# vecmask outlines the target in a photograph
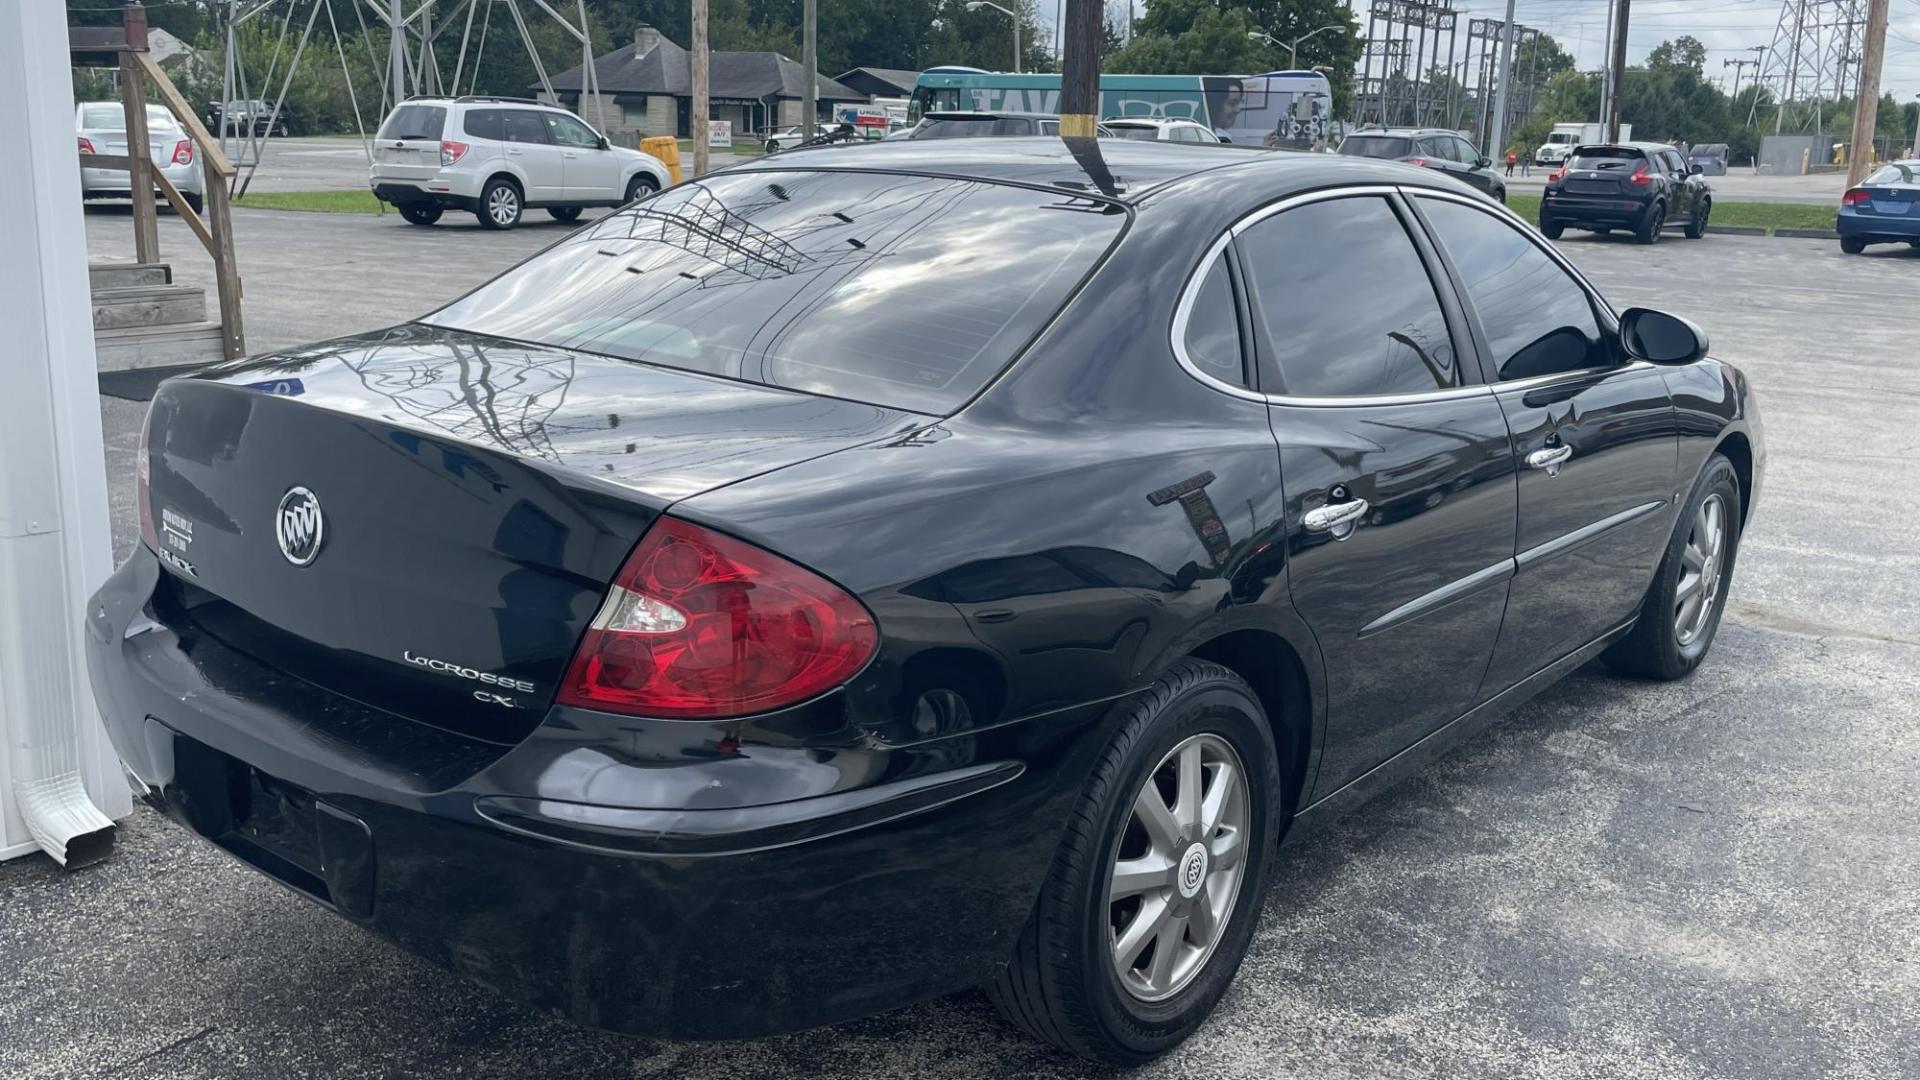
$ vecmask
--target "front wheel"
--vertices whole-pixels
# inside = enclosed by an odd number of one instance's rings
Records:
[[[659,185],[648,175],[637,175],[630,180],[626,192],[626,202],[630,203],[650,196],[660,190]]]
[[[408,223],[419,226],[429,226],[435,224],[442,216],[443,208],[437,205],[411,204],[402,204],[397,207],[400,216]]]
[[[571,222],[579,218],[584,208],[577,206],[559,206],[547,208],[547,213],[556,220],[563,222]]]
[[[1603,653],[1603,660],[1617,672],[1670,682],[1691,673],[1703,660],[1719,627],[1741,534],[1742,510],[1738,473],[1727,458],[1717,453],[1710,457],[1688,500],[1646,596],[1633,630]]]
[[[482,191],[480,208],[477,214],[481,226],[488,229],[502,230],[514,228],[520,221],[523,209],[521,194],[516,184],[502,177],[490,181]]]
[[[1843,237],[1840,241],[1841,250],[1847,254],[1854,255],[1861,254],[1866,249],[1866,242],[1856,237]]]
[[[768,140],[764,145],[764,153],[771,154],[778,152],[780,148],[778,144],[772,140]]]
[[[1694,212],[1685,227],[1684,234],[1688,239],[1702,239],[1706,233],[1711,210],[1711,201],[1703,199],[1698,203]]]
[[[1277,834],[1288,812],[1274,735],[1259,701],[1244,681],[1221,665],[1190,658],[1176,665],[1127,710],[1066,823],[1061,846],[1008,966],[988,989],[1006,1019],[1036,1038],[1108,1066],[1136,1066],[1173,1048],[1200,1026],[1226,991],[1250,943]]]
[[[1636,240],[1642,244],[1654,244],[1660,239],[1666,216],[1666,209],[1663,203],[1655,202],[1647,211],[1635,233]]]

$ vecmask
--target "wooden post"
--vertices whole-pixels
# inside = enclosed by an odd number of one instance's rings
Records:
[[[1611,69],[1612,73],[1611,96],[1605,104],[1606,140],[1610,143],[1620,142],[1620,135],[1626,66],[1630,8],[1630,0],[1618,0],[1614,17],[1614,39],[1610,43],[1612,54]]]
[[[1101,58],[1103,4],[1098,0],[1066,0],[1060,105],[1061,117],[1060,133],[1062,137],[1096,137],[1100,98],[1099,81]]]
[[[709,170],[708,124],[710,118],[709,83],[708,0],[692,0],[691,55],[691,113],[689,126],[693,142],[693,176],[702,178]]]
[[[221,174],[217,155],[202,154],[204,201],[213,242],[210,249],[214,266],[223,342],[223,355],[230,360],[246,355],[241,309],[242,293],[235,255],[227,175]]]
[[[131,53],[123,53],[119,72],[129,166],[128,172],[137,263],[158,263],[160,254],[157,231],[157,210],[151,181],[149,135],[143,85],[139,66],[131,60]]]
[[[1888,0],[1870,0],[1860,76],[1856,94],[1855,111],[1848,160],[1847,185],[1851,187],[1861,183],[1872,160],[1888,20]]]

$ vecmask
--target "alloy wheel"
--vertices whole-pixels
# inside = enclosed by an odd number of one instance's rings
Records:
[[[501,183],[488,193],[487,211],[492,220],[497,224],[503,226],[512,225],[517,218],[519,211],[517,195],[511,187]]]
[[[1726,508],[1721,495],[1715,494],[1706,499],[1696,512],[1686,544],[1681,550],[1682,568],[1675,592],[1674,626],[1678,643],[1683,647],[1691,645],[1710,625],[1721,585],[1726,537]]]
[[[1224,933],[1244,877],[1252,818],[1246,776],[1239,754],[1219,735],[1204,733],[1184,739],[1161,759],[1136,794],[1112,864],[1107,897],[1111,962],[1122,985],[1133,998],[1149,1002],[1165,1000],[1187,987],[1205,966]]]

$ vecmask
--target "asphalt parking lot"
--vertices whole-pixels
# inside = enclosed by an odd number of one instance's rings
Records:
[[[1920,743],[1920,488],[1907,482],[1920,399],[1915,340],[1920,252],[1888,248],[1845,258],[1833,242],[1720,236],[1653,247],[1571,233],[1561,246],[1618,305],[1655,304],[1696,320],[1759,387],[1771,467],[1739,560],[1727,619],[1708,664],[1685,683],[1649,686],[1586,669],[1325,834],[1285,852],[1250,959],[1210,1025],[1142,1077],[1899,1077],[1920,1075]],[[70,874],[37,856],[0,865],[0,1075],[11,1077],[1080,1077],[1096,1073],[1012,1035],[980,995],[963,995],[834,1028],[736,1045],[662,1043],[589,1032],[498,998],[387,946],[138,809],[109,862]],[[395,219],[241,211],[238,232],[251,344],[257,351],[391,323],[433,307],[562,233],[550,224],[499,235],[461,226],[419,230]],[[118,546],[132,545],[131,464],[140,407],[104,399]],[[95,212],[87,224],[96,257],[130,249],[125,217]],[[165,220],[163,247],[191,252],[185,228]],[[183,258],[181,281],[205,271]]]

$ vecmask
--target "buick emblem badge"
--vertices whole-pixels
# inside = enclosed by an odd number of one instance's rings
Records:
[[[297,486],[288,490],[280,500],[275,517],[275,534],[281,553],[293,565],[303,567],[311,564],[320,552],[324,539],[324,519],[317,497],[308,488]]]

